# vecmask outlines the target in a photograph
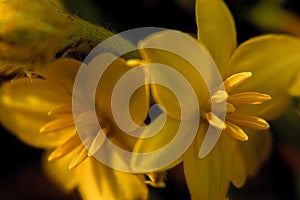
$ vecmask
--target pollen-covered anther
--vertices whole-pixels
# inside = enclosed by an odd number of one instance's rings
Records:
[[[232,75],[229,77],[223,82],[225,90],[228,92],[232,91],[233,90],[238,86],[244,82],[253,75],[252,74],[251,72],[240,72],[242,73],[237,73]]]
[[[102,146],[107,139],[106,135],[111,131],[111,127],[110,126],[106,126],[106,127],[98,131],[97,135],[96,135],[91,144],[89,147],[88,157],[89,156],[93,156]]]
[[[239,126],[256,130],[265,130],[269,128],[269,124],[263,119],[259,117],[253,116],[244,115],[240,114],[228,114],[226,120],[231,122]]]
[[[69,169],[73,169],[80,165],[88,156],[88,151],[84,145],[82,144],[79,151],[79,154],[76,155],[69,164],[68,167]]]
[[[226,101],[229,96],[227,92],[224,90],[220,90],[216,91],[212,96],[211,95],[210,102],[217,103],[221,103]]]
[[[219,130],[223,130],[227,127],[226,126],[225,122],[221,120],[218,116],[211,112],[207,112],[209,113],[205,113],[205,117],[209,124],[215,127],[216,128],[221,129]]]
[[[238,140],[243,141],[247,141],[248,139],[248,137],[246,133],[238,126],[234,124],[227,121],[226,122],[226,129],[224,129],[224,133],[225,132],[232,137]]]
[[[257,92],[242,92],[244,93],[239,93],[231,95],[228,97],[227,101],[231,103],[232,105],[237,106],[248,105],[252,104],[256,105],[257,104],[261,104],[271,99],[271,96],[269,95]]]
[[[138,59],[130,59],[126,61],[127,66],[131,67],[135,67],[146,63],[145,61]]]
[[[58,116],[68,114],[72,114],[72,106],[60,106],[60,107],[53,109],[49,112],[48,111],[48,115],[53,116]]]
[[[63,144],[55,149],[50,155],[48,158],[49,161],[55,160],[61,158],[69,153],[77,147],[82,143],[79,137],[76,132],[76,134],[74,136],[69,139]]]
[[[233,105],[227,102],[226,105],[226,113],[231,113],[235,111],[236,109]]]
[[[40,128],[40,133],[48,133],[58,131],[62,129],[70,127],[74,127],[73,115],[66,115],[65,117],[59,118],[55,120],[51,121]]]

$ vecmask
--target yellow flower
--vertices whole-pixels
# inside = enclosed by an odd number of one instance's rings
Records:
[[[26,143],[35,147],[50,150],[55,148],[48,157],[48,160],[44,164],[50,176],[68,190],[77,187],[82,195],[83,199],[126,199],[130,200],[135,199],[147,199],[148,192],[146,187],[144,175],[140,174],[131,174],[115,170],[101,163],[91,156],[79,137],[74,125],[72,110],[72,90],[76,74],[82,62],[69,59],[60,59],[49,66],[42,69],[37,72],[38,77],[31,80],[27,78],[21,78],[4,84],[0,91],[0,121],[5,127],[19,138]],[[113,142],[120,147],[130,151],[136,140],[122,132],[115,123],[110,107],[111,95],[114,86],[120,77],[130,69],[122,59],[117,59],[107,69],[100,80],[96,95],[96,109],[99,122],[103,128],[102,130],[94,130],[87,127],[88,135],[87,140],[97,140],[97,136],[98,132],[102,132]],[[142,125],[148,113],[148,92],[147,87],[139,89],[134,95],[131,100],[130,111],[136,123]],[[101,148],[101,143],[96,142],[93,150],[96,151]],[[88,110],[82,108],[82,113],[78,117],[84,117]]]
[[[230,182],[239,188],[243,185],[247,176],[253,175],[258,171],[259,167],[267,157],[271,142],[271,138],[268,131],[269,125],[264,119],[269,120],[279,115],[289,105],[290,97],[286,91],[295,73],[299,70],[300,52],[300,40],[286,35],[265,35],[250,39],[237,47],[235,25],[231,14],[223,1],[219,0],[196,0],[196,17],[198,29],[198,43],[207,50],[215,62],[224,81],[225,90],[216,90],[213,96],[209,97],[208,90],[203,79],[193,66],[180,56],[162,50],[145,48],[154,44],[170,42],[176,46],[175,41],[169,41],[168,31],[151,35],[139,44],[140,52],[144,61],[143,62],[164,64],[176,70],[188,80],[196,93],[201,112],[199,129],[192,145],[174,165],[182,160],[183,162],[185,176],[192,199],[199,199],[212,200],[225,199]],[[144,139],[139,139],[135,148],[135,152],[151,152],[164,146],[171,140],[178,129],[180,116],[180,105],[174,94],[167,88],[158,84],[151,84],[151,93],[155,102],[163,106],[168,116],[164,126],[155,137]],[[207,130],[208,124],[222,131],[222,134],[212,151],[205,158],[199,158],[198,154]],[[226,99],[227,105],[225,124],[223,124],[216,114],[211,111],[210,102],[224,102]],[[155,69],[151,69],[150,64],[148,71],[152,80],[157,83],[159,79],[167,79],[167,75]],[[182,90],[188,104],[191,96]],[[192,48],[189,52],[194,55],[198,55]],[[153,123],[160,120],[159,116]]]

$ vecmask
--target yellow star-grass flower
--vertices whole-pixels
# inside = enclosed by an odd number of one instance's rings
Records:
[[[223,1],[219,0],[196,0],[196,18],[198,30],[198,35],[197,39],[200,45],[207,49],[217,66],[224,81],[225,90],[216,91],[210,98],[203,79],[190,63],[179,56],[162,50],[142,48],[151,44],[163,43],[169,40],[167,32],[158,33],[148,37],[139,44],[140,51],[144,62],[164,64],[177,70],[190,82],[197,96],[201,112],[199,129],[193,143],[190,147],[176,163],[183,161],[185,177],[192,199],[218,200],[225,199],[230,182],[239,188],[243,185],[247,176],[253,175],[258,171],[259,167],[267,157],[271,142],[271,138],[268,132],[269,125],[266,121],[274,118],[284,111],[290,102],[290,97],[287,92],[287,88],[299,68],[300,54],[300,39],[285,35],[265,35],[249,39],[237,47],[235,25],[231,14]],[[168,117],[164,127],[156,136],[138,141],[135,147],[135,152],[152,152],[164,146],[171,140],[178,129],[180,116],[180,106],[174,94],[163,86],[156,84],[151,84],[151,93],[155,102],[163,106]],[[198,154],[207,130],[208,124],[223,131],[214,149],[206,157],[199,159]],[[226,117],[224,125],[217,115],[210,110],[210,102],[224,102],[226,99],[227,105]],[[149,66],[148,71],[154,82],[158,78],[164,79],[164,74],[154,70]],[[197,55],[196,51],[190,50],[192,54]],[[184,95],[189,99],[188,93]]]
[[[48,157],[48,161],[44,163],[49,175],[55,180],[67,189],[78,188],[84,199],[113,199],[126,199],[130,200],[135,199],[147,199],[148,193],[143,174],[131,174],[118,171],[104,165],[92,157],[80,139],[74,125],[72,110],[72,90],[76,74],[82,62],[69,59],[62,59],[55,62],[51,65],[42,69],[36,73],[43,78],[20,78],[13,81],[5,83],[1,88],[0,93],[0,120],[3,125],[20,139],[26,143],[35,147],[50,150],[55,148]],[[108,68],[103,75],[99,83],[102,86],[97,88],[96,99],[96,109],[99,122],[103,128],[102,130],[93,130],[87,127],[88,135],[87,139],[93,144],[93,140],[97,140],[97,136],[98,132],[104,132],[105,135],[118,146],[127,150],[131,150],[136,140],[122,132],[114,122],[110,107],[111,93],[118,79],[130,69],[122,59],[116,59]],[[131,101],[130,109],[131,113],[137,124],[142,124],[148,112],[148,92],[146,87],[138,90],[134,95]],[[93,151],[97,151],[101,148],[101,144],[96,141],[94,146]],[[77,118],[84,117],[87,111],[82,107],[82,114]]]

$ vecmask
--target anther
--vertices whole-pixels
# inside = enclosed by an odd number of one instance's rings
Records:
[[[126,61],[127,66],[131,67],[135,67],[145,63],[143,60],[137,59],[130,59]]]
[[[205,117],[209,123],[210,124],[215,127],[221,130],[224,130],[226,128],[226,124],[217,116],[214,113],[210,112],[208,113],[207,114],[206,112]]]
[[[233,113],[236,109],[233,105],[227,102],[226,105],[226,112],[229,113]]]
[[[238,125],[239,126],[256,130],[265,130],[269,128],[269,124],[263,119],[255,116],[251,116],[239,114],[229,114],[226,119],[231,122]]]
[[[75,168],[83,162],[88,156],[88,151],[83,144],[80,149],[80,153],[75,157],[72,160],[69,164],[68,167],[69,169],[73,169]]]
[[[71,114],[72,112],[72,107],[70,106],[61,106],[57,108],[52,110],[49,112],[48,111],[48,115],[53,116],[68,114]]]
[[[271,99],[271,95],[270,97],[269,95],[257,92],[242,92],[244,93],[240,93],[234,94],[229,96],[227,101],[234,105],[234,106],[238,106],[254,104],[260,104],[265,102]]]
[[[238,140],[243,141],[247,141],[248,139],[248,137],[246,133],[238,126],[232,123],[228,122],[226,122],[226,129],[224,131],[232,137]]]
[[[240,73],[234,74],[227,78],[223,83],[226,91],[229,92],[233,90],[238,86],[244,82],[253,75],[252,74],[251,72],[244,72]]]
[[[40,128],[40,133],[48,133],[56,131],[58,131],[65,128],[72,127],[74,126],[73,118],[72,115],[70,115],[68,116],[51,121],[43,126],[44,127]]]
[[[210,100],[215,103],[221,103],[225,101],[226,101],[229,95],[228,94],[225,90],[220,90],[216,91],[211,97]]]
[[[97,134],[95,138],[93,140],[89,148],[88,156],[91,156],[95,154],[102,146],[106,140],[107,139],[106,135],[109,131],[110,133],[110,128],[108,127],[101,129]]]
[[[48,158],[49,161],[55,160],[60,158],[66,155],[77,147],[81,144],[81,141],[76,132],[76,135],[75,135],[68,140],[63,144],[55,149],[50,155]]]

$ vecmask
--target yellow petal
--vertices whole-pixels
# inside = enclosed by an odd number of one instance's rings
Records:
[[[84,200],[100,200],[98,199],[113,200],[119,199],[126,200],[146,200],[148,197],[148,191],[146,186],[145,181],[144,175],[136,174],[130,174],[118,171],[117,171],[102,164],[93,158],[90,157],[85,161],[76,169],[79,187],[78,189],[82,196]]]
[[[115,144],[120,147],[127,150],[132,150],[135,138],[129,135],[128,134],[137,128],[143,126],[148,114],[148,110],[150,102],[149,86],[145,84],[145,75],[143,69],[127,66],[125,60],[118,58],[111,54],[101,54],[93,59],[87,66],[92,71],[86,71],[89,75],[78,80],[83,82],[76,86],[80,87],[77,92],[78,98],[86,104],[82,106],[92,109],[95,106],[100,124],[104,128],[110,126],[112,130],[107,133],[107,137]],[[95,98],[95,105],[91,104],[91,98]],[[90,93],[95,89],[96,91],[95,97]],[[96,73],[92,70],[103,70],[102,74],[98,71]],[[135,87],[137,82],[141,84],[137,88]],[[109,62],[107,67],[104,62]],[[85,120],[89,124],[89,120]],[[98,80],[95,83],[94,80]]]
[[[233,176],[240,176],[241,174],[235,172],[236,167],[233,167],[234,157],[234,152],[236,149],[236,141],[226,134],[222,134],[218,142],[211,152],[205,157],[201,159],[198,158],[199,150],[201,145],[207,129],[207,124],[200,124],[200,128],[193,144],[185,154],[183,159],[184,169],[185,176],[187,183],[192,199],[199,200],[197,199],[214,200],[224,199],[226,195],[229,186],[230,180],[235,180],[236,183],[242,184],[238,177]],[[237,166],[241,168],[241,165]]]
[[[287,92],[288,87],[299,69],[300,55],[300,39],[283,35],[266,35],[251,39],[240,45],[234,53],[226,68],[226,77],[239,72],[248,71],[252,73],[252,77],[246,81],[234,90],[235,93],[242,92],[258,92],[270,95],[272,99],[271,100],[260,105],[250,106],[244,106],[239,112],[249,115],[261,116],[266,119],[271,119],[277,116],[285,109],[289,102],[290,98]]]
[[[139,77],[135,77],[127,79],[125,79],[131,76],[126,76],[130,69],[134,69],[127,66],[125,61],[121,59],[117,59],[114,55],[106,54],[99,59],[114,59],[114,61],[106,70],[102,75],[99,82],[96,94],[96,107],[99,111],[99,116],[103,112],[113,123],[117,120],[125,126],[130,126],[128,122],[134,122],[138,126],[143,125],[147,115],[150,102],[149,91],[149,86],[144,84],[136,90],[135,90],[131,96],[128,91],[133,88],[138,78],[141,82],[145,83],[145,75],[143,71],[135,71]],[[117,88],[117,84],[124,76],[125,84],[119,84]],[[129,104],[126,103],[126,99],[125,97],[130,96]],[[93,63],[97,64],[102,62],[101,60],[97,60]],[[130,116],[125,115],[129,109]],[[131,127],[125,127],[126,130],[131,130]],[[114,103],[112,97],[113,93],[115,94],[114,99]],[[112,109],[115,109],[116,113],[113,114]]]
[[[77,185],[76,175],[74,170],[70,170],[68,169],[68,165],[73,158],[77,153],[77,151],[73,151],[75,152],[71,152],[64,157],[60,159],[53,161],[48,161],[48,159],[50,152],[47,152],[44,157],[42,162],[45,173],[47,177],[62,189],[66,192],[71,192]]]
[[[137,200],[146,200],[148,196],[148,192],[145,181],[144,175],[136,174],[130,174],[116,171],[102,164],[91,157],[89,157],[76,168],[72,170],[68,169],[68,165],[73,158],[80,152],[78,151],[73,151],[64,157],[54,161],[48,162],[46,157],[43,163],[46,175],[68,193],[77,186],[83,199],[92,200],[96,200],[100,199],[111,200],[119,199],[130,200],[136,199]]]
[[[141,158],[137,156],[133,155],[132,162],[132,167],[134,171],[161,171],[169,169],[181,162],[181,157],[187,147],[185,147],[181,144],[183,140],[175,141],[175,136],[179,134],[179,127],[180,123],[185,123],[171,118],[167,118],[164,124],[164,116],[160,115],[142,132],[140,137],[135,144],[133,152],[144,155],[145,156]],[[185,142],[188,141],[190,130],[186,129],[184,134],[186,134],[185,138]],[[143,138],[150,134],[155,134],[153,137]],[[177,147],[181,146],[181,148]]]
[[[194,95],[200,106],[206,103],[209,95],[206,84],[197,68],[200,67],[203,71],[200,73],[204,73],[207,82],[211,83],[212,81],[210,74],[210,68],[213,68],[212,64],[208,61],[212,59],[209,54],[201,44],[198,44],[196,40],[190,36],[185,34],[180,35],[170,31],[164,31],[151,35],[139,43],[140,52],[144,60],[148,63],[147,67],[147,71],[149,78],[153,84],[151,84],[151,92],[156,103],[158,103],[162,105],[170,117],[181,119],[181,110],[185,105],[191,108],[188,110],[193,110],[192,106],[195,104],[194,99]],[[200,64],[195,62],[201,60],[201,66],[193,66]]]
[[[38,79],[34,79],[31,81],[28,79],[19,79],[12,82],[8,82],[3,85],[0,91],[0,121],[4,127],[5,127],[25,143],[37,147],[48,148],[57,146],[66,140],[72,134],[74,134],[74,128],[69,128],[56,133],[42,134],[38,131],[42,126],[55,118],[48,116],[48,112],[59,105],[69,105],[71,102],[70,96],[67,95],[66,90],[56,85],[44,80]]]
[[[62,87],[66,88],[71,97],[73,86],[77,72],[82,63],[76,60],[70,59],[59,59],[51,64],[51,65],[45,67],[36,72],[37,73],[45,78],[49,81],[58,84]]]
[[[240,142],[239,144],[239,148],[244,159],[247,172],[248,176],[254,176],[258,172],[260,168],[268,158],[269,154],[270,155],[272,143],[271,135],[269,131],[257,131],[249,129],[246,130],[248,137],[249,135],[249,140],[245,142]]]
[[[231,55],[236,47],[236,34],[234,22],[233,18],[229,10],[225,4],[222,0],[196,0],[196,18],[198,29],[198,40],[203,43],[204,43],[211,53],[217,65],[221,71],[224,66],[228,61]]]
[[[245,160],[249,159],[246,157],[242,157],[244,156],[238,148],[238,146],[235,151],[233,153],[233,159],[231,171],[231,180],[234,185],[234,186],[239,188],[243,186],[246,181],[247,175],[246,168],[245,164],[246,164]]]

